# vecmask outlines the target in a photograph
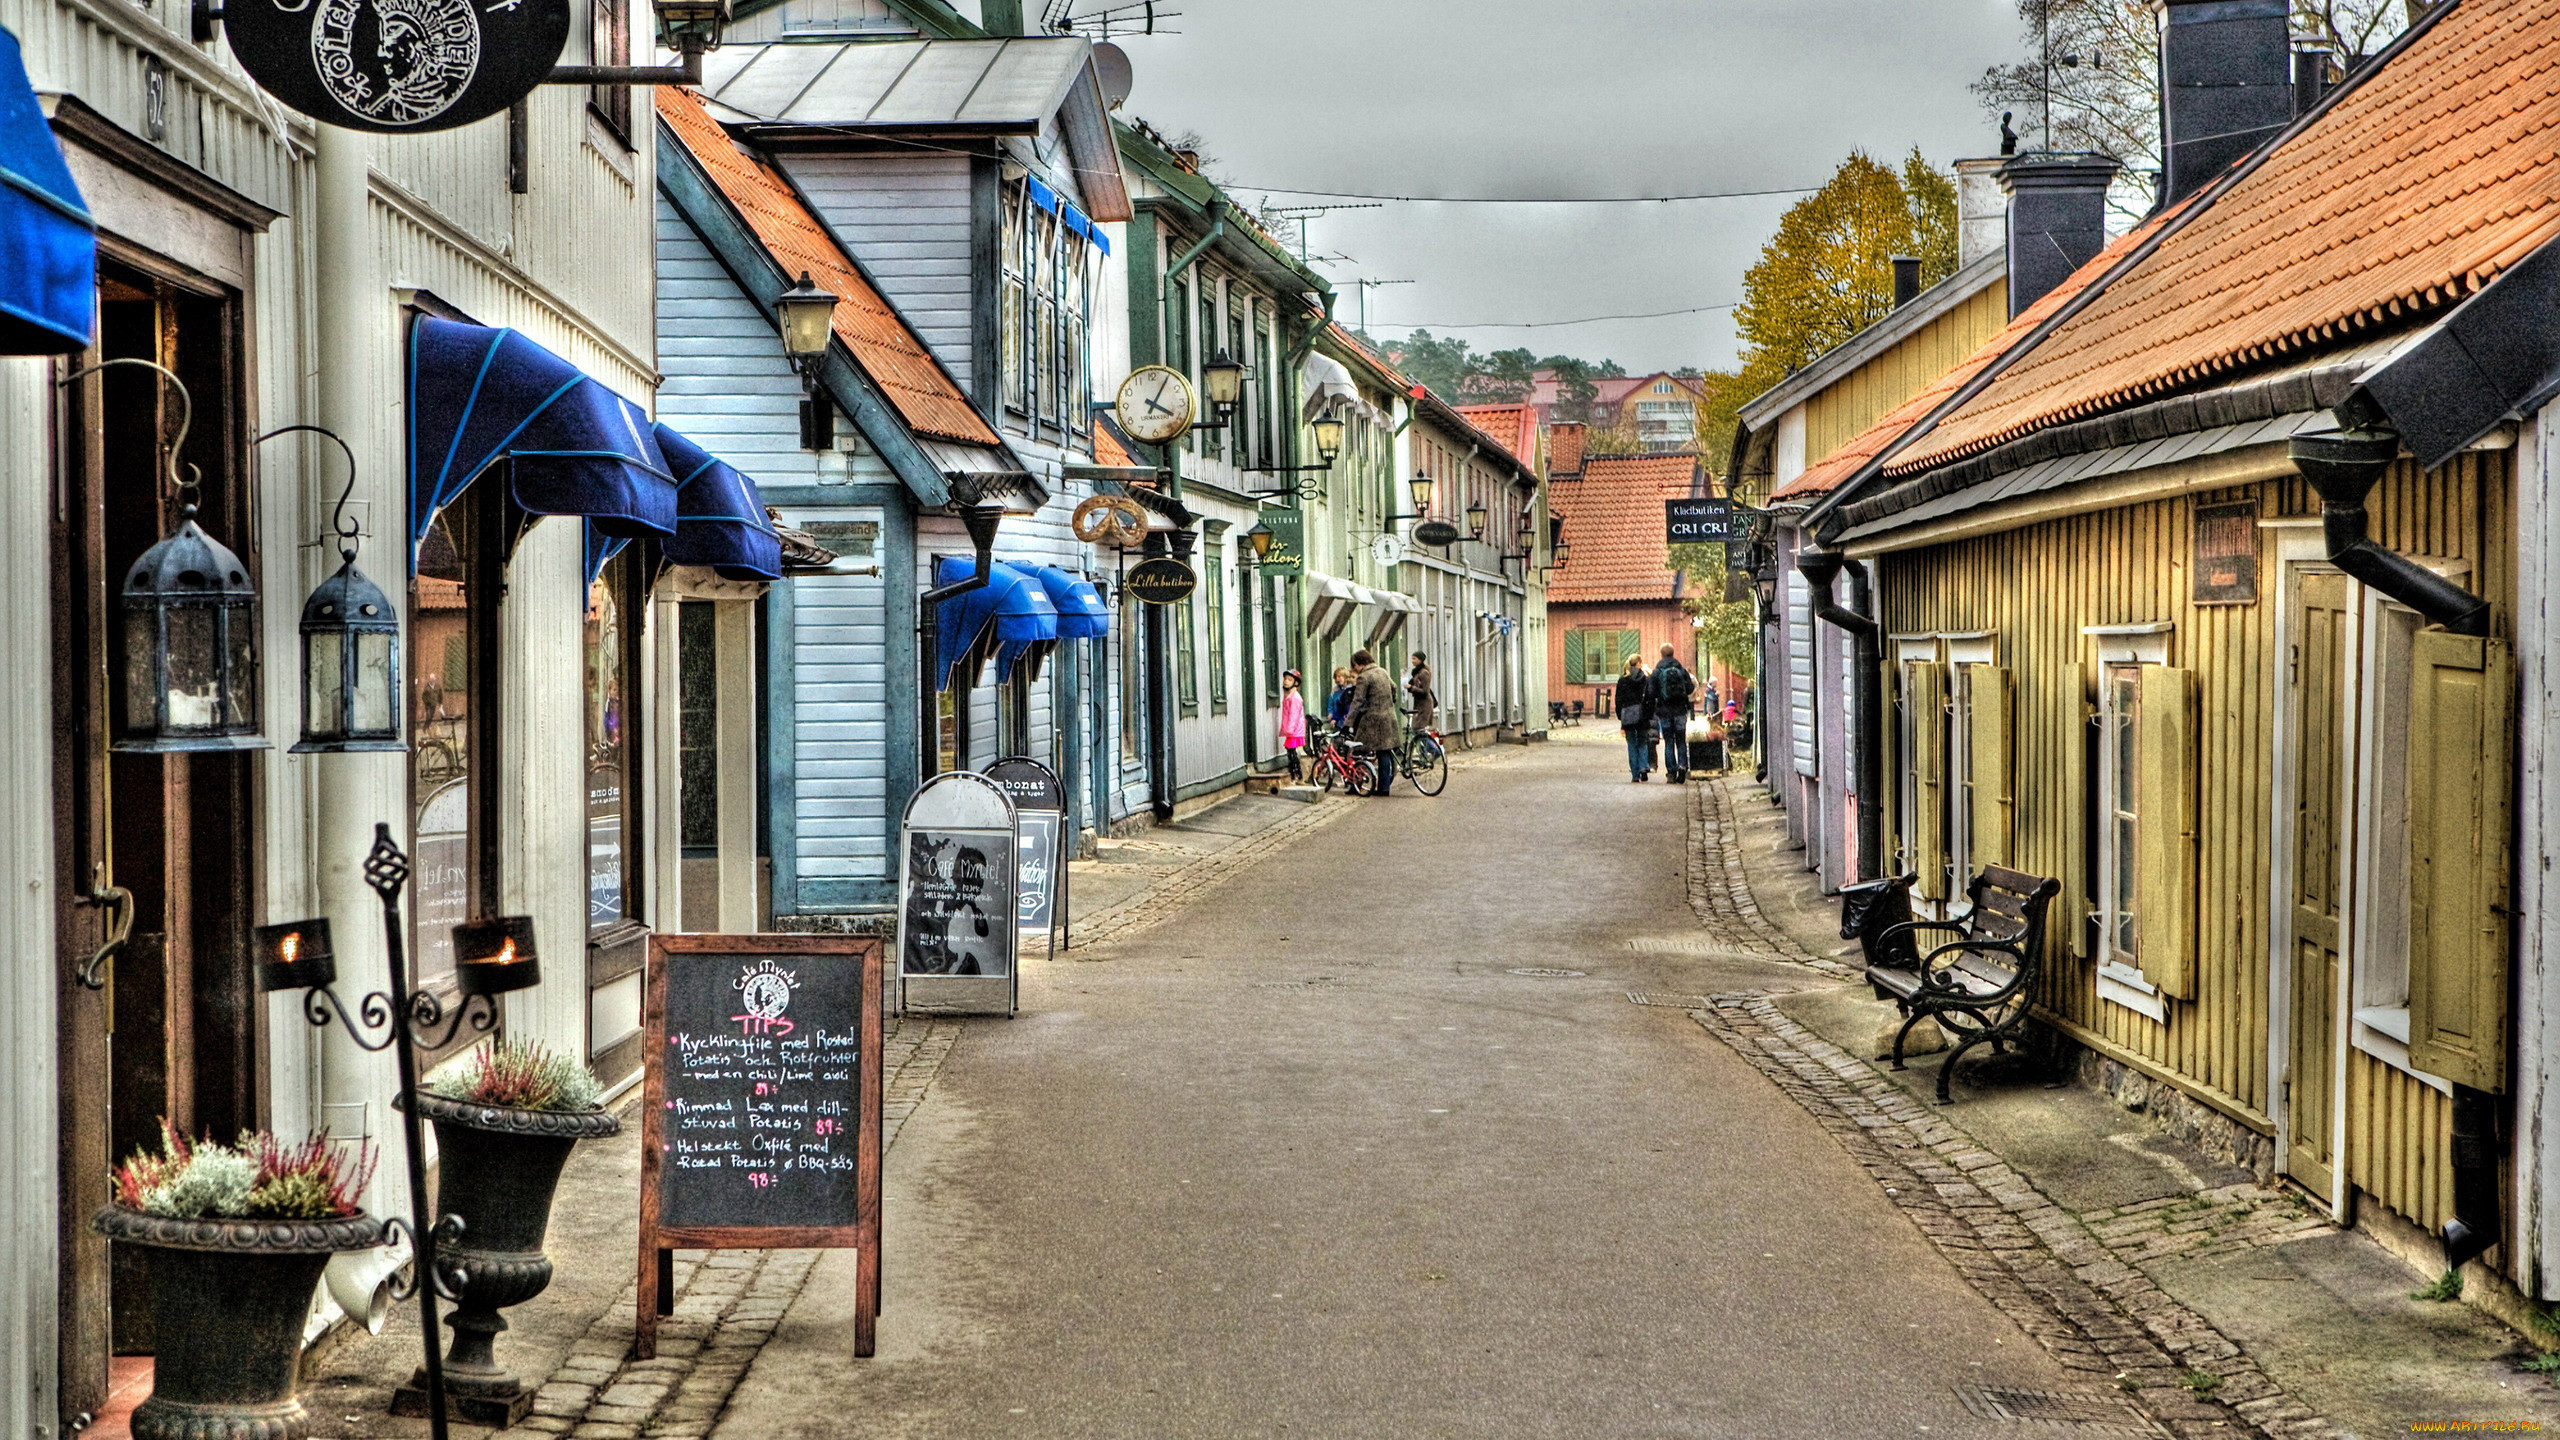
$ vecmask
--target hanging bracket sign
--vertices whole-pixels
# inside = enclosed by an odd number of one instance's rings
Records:
[[[1014,807],[1000,786],[976,772],[951,772],[930,778],[908,802],[901,827],[899,909],[899,1003],[904,1011],[1011,1015],[1017,1000],[1018,833]]]
[[[1145,603],[1156,605],[1171,605],[1189,597],[1197,587],[1197,574],[1183,561],[1166,556],[1143,561],[1128,571],[1122,583],[1125,591]]]
[[[1722,542],[1747,538],[1747,522],[1740,517],[1730,499],[1721,497],[1672,498],[1666,501],[1666,541],[1673,544]]]
[[[289,107],[325,124],[381,133],[419,133],[459,128],[506,110],[542,84],[560,58],[571,24],[565,0],[225,0],[219,13],[231,49],[251,78]]]

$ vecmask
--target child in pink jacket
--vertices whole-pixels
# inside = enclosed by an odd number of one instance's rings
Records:
[[[1289,774],[1294,781],[1303,779],[1302,753],[1308,739],[1308,724],[1299,671],[1292,669],[1283,671],[1281,679],[1283,693],[1280,704],[1279,736],[1288,756]]]

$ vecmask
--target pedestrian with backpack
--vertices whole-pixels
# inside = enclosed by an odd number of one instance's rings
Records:
[[[1693,675],[1677,660],[1674,645],[1664,644],[1650,680],[1653,718],[1661,738],[1666,781],[1675,784],[1684,783],[1689,773],[1688,727],[1697,686]]]

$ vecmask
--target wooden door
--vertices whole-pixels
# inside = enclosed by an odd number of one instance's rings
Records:
[[[2334,1147],[2339,1029],[2337,1022],[2346,880],[2345,846],[2350,761],[2346,576],[2334,573],[2303,573],[2296,584],[2292,617],[2290,770],[2293,778],[2291,939],[2285,1170],[2324,1200],[2334,1194],[2338,1159]]]
[[[158,1138],[162,1119],[191,1134],[229,1135],[261,1123],[260,1009],[249,976],[248,931],[254,909],[255,857],[250,761],[245,753],[111,754],[118,592],[127,567],[177,522],[179,501],[166,486],[166,444],[177,436],[177,400],[152,371],[112,367],[66,391],[62,451],[64,504],[56,515],[53,690],[57,872],[60,878],[58,984],[62,1408],[66,1418],[94,1409],[103,1396],[107,1355],[151,1352],[147,1280],[138,1256],[112,1249],[88,1231],[114,1162]],[[257,571],[239,420],[237,302],[146,271],[101,263],[99,343],[83,363],[129,355],[175,369],[192,395],[192,423],[180,458],[201,476],[199,521]],[[105,937],[107,910],[90,899],[101,885],[129,894],[131,933],[93,990],[79,979]]]

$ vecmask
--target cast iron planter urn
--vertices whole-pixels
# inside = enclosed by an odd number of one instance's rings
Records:
[[[151,1299],[157,1344],[153,1392],[130,1417],[134,1440],[301,1440],[310,1428],[296,1389],[305,1322],[330,1255],[371,1249],[386,1243],[384,1224],[370,1215],[311,1220],[172,1218],[111,1205],[94,1216],[92,1228],[109,1239],[149,1250]]]
[[[461,1236],[439,1250],[439,1264],[457,1298],[448,1322],[454,1333],[442,1372],[452,1415],[469,1423],[507,1429],[530,1413],[534,1391],[494,1359],[494,1339],[509,1326],[498,1311],[532,1299],[548,1288],[554,1267],[542,1250],[559,1177],[576,1141],[618,1134],[620,1122],[606,1110],[545,1111],[475,1103],[422,1091],[401,1099],[435,1127],[439,1150],[437,1217],[460,1216]],[[423,1367],[393,1400],[393,1414],[423,1415],[428,1411]]]

